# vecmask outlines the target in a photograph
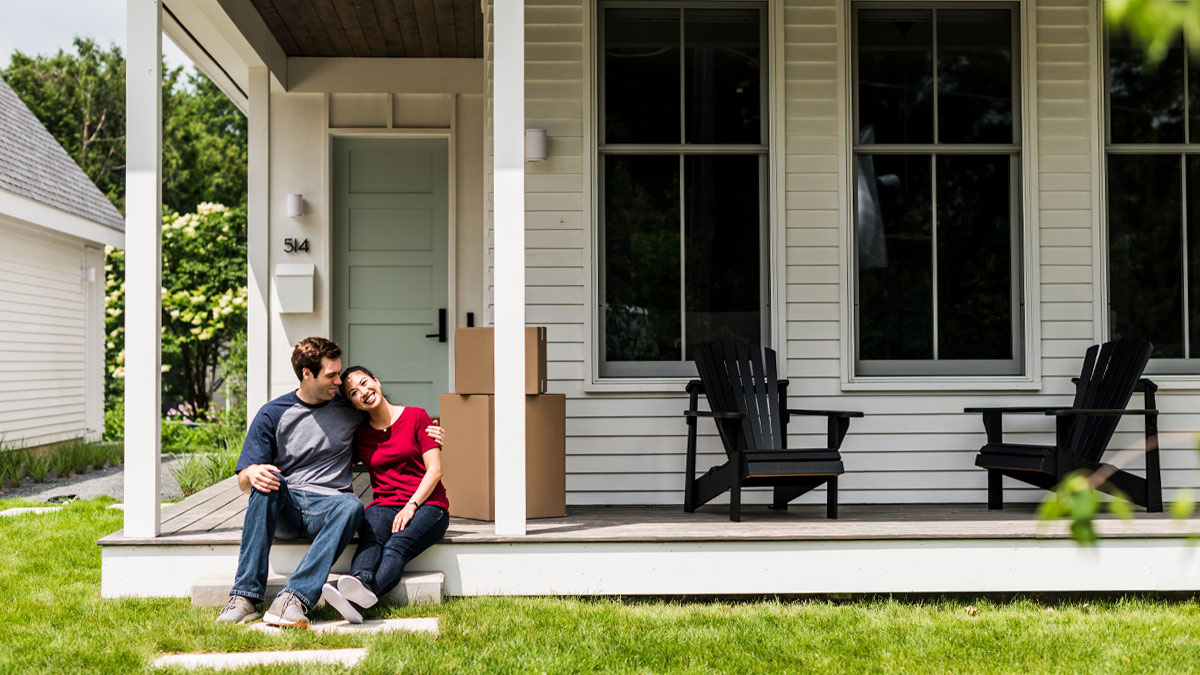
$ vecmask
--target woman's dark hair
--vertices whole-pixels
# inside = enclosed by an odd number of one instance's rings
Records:
[[[348,384],[347,378],[355,372],[360,372],[373,379],[378,379],[370,370],[363,366],[355,365],[347,368],[341,373],[340,378],[342,382],[341,388],[343,395],[347,395],[346,388]]]

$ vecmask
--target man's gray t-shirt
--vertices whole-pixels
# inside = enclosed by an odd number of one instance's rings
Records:
[[[351,462],[354,433],[364,419],[363,413],[354,408],[347,399],[339,395],[331,401],[315,405],[305,403],[292,391],[265,404],[257,413],[248,431],[236,469],[238,473],[253,464],[273,464],[278,468],[288,488],[326,494],[349,492],[352,486]]]

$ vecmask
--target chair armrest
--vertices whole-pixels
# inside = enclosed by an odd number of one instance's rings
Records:
[[[743,413],[731,412],[717,412],[690,410],[686,410],[682,413],[687,417],[707,417],[721,419],[738,419],[746,417]]]
[[[860,411],[842,411],[820,410],[796,409],[786,409],[788,415],[799,415],[820,416],[844,418],[859,418],[864,417],[864,413]]]
[[[1029,406],[1025,407],[972,407],[964,408],[964,413],[976,413],[1017,414],[1051,414],[1051,411],[1063,410],[1063,406]]]
[[[1159,411],[1155,409],[1062,409],[1058,410],[1049,410],[1044,414],[1061,417],[1070,416],[1103,416],[1126,415],[1156,415]]]

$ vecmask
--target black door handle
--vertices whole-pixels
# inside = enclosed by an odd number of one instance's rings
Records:
[[[426,334],[425,337],[430,338],[438,338],[438,341],[444,343],[447,341],[447,309],[441,308],[439,310],[438,323],[438,333]]]

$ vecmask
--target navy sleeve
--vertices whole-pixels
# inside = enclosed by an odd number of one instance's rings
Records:
[[[276,429],[278,421],[277,415],[272,414],[273,403],[268,403],[259,410],[249,428],[235,470],[236,474],[254,464],[272,464],[276,454]]]

